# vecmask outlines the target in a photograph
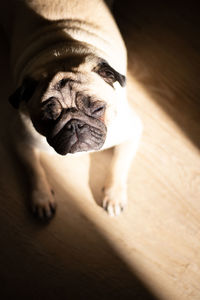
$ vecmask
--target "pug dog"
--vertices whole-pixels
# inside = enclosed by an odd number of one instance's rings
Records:
[[[122,212],[127,202],[127,178],[130,165],[138,147],[142,129],[142,123],[128,102],[126,94],[126,49],[118,28],[106,3],[102,0],[23,0],[12,2],[12,9],[8,32],[10,43],[10,62],[13,79],[14,91],[9,100],[16,110],[11,132],[15,150],[21,162],[26,168],[31,190],[30,205],[33,213],[41,219],[50,218],[54,215],[56,208],[55,198],[39,159],[40,151],[48,151],[61,155],[76,155],[76,153],[98,151],[114,147],[113,157],[108,172],[103,191],[102,207],[107,211],[110,216],[117,216]]]

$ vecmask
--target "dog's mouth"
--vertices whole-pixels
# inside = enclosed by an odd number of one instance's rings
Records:
[[[100,150],[105,142],[106,134],[106,126],[101,121],[97,119],[86,122],[82,119],[75,118],[71,118],[56,134],[52,134],[46,137],[49,144],[53,147],[56,152],[62,155],[65,155],[69,153],[74,153],[78,152],[89,151]]]

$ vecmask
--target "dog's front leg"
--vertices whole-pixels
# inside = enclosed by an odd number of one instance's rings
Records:
[[[40,162],[40,152],[36,149],[27,144],[22,142],[17,144],[15,148],[17,150],[17,154],[19,158],[25,169],[26,174],[28,181],[30,193],[29,195],[30,207],[34,215],[39,218],[43,219],[47,219],[51,218],[54,214],[56,209],[56,205],[52,189],[51,189],[47,180],[46,175],[42,166]]]
[[[103,201],[102,206],[107,211],[110,216],[116,216],[120,214],[123,210],[127,202],[127,180],[129,169],[131,165],[132,160],[135,155],[137,151],[142,130],[142,126],[140,121],[138,118],[137,125],[137,131],[132,135],[130,139],[126,141],[119,145],[115,146],[113,156],[104,187],[103,191],[104,191]]]

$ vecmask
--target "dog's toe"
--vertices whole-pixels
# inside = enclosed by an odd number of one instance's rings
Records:
[[[49,208],[37,207],[38,208],[34,209],[33,213],[36,218],[43,220],[47,220],[51,219],[54,215],[56,210],[55,209],[51,209],[49,206]]]
[[[126,203],[126,198],[124,194],[123,195],[122,197],[115,197],[113,198],[111,194],[107,194],[106,196],[105,194],[102,205],[105,210],[107,211],[108,215],[112,217],[119,216],[123,210]]]
[[[56,203],[52,195],[48,195],[41,194],[37,192],[38,193],[33,193],[32,201],[31,205],[31,209],[34,216],[39,219],[43,220],[47,220],[51,219],[54,215],[56,211]]]
[[[54,215],[56,211],[56,208],[46,207],[37,206],[37,207],[32,208],[33,215],[37,218],[43,220],[47,220],[51,219]]]

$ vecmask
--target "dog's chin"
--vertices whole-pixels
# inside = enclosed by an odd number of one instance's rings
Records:
[[[69,130],[69,124],[68,126],[64,126],[56,136],[52,137],[47,137],[47,141],[54,149],[57,153],[61,155],[72,154],[79,152],[83,152],[96,151],[101,149],[105,141],[106,137],[106,129],[105,125],[100,126],[103,128],[97,128],[87,124],[82,124],[79,129]]]

